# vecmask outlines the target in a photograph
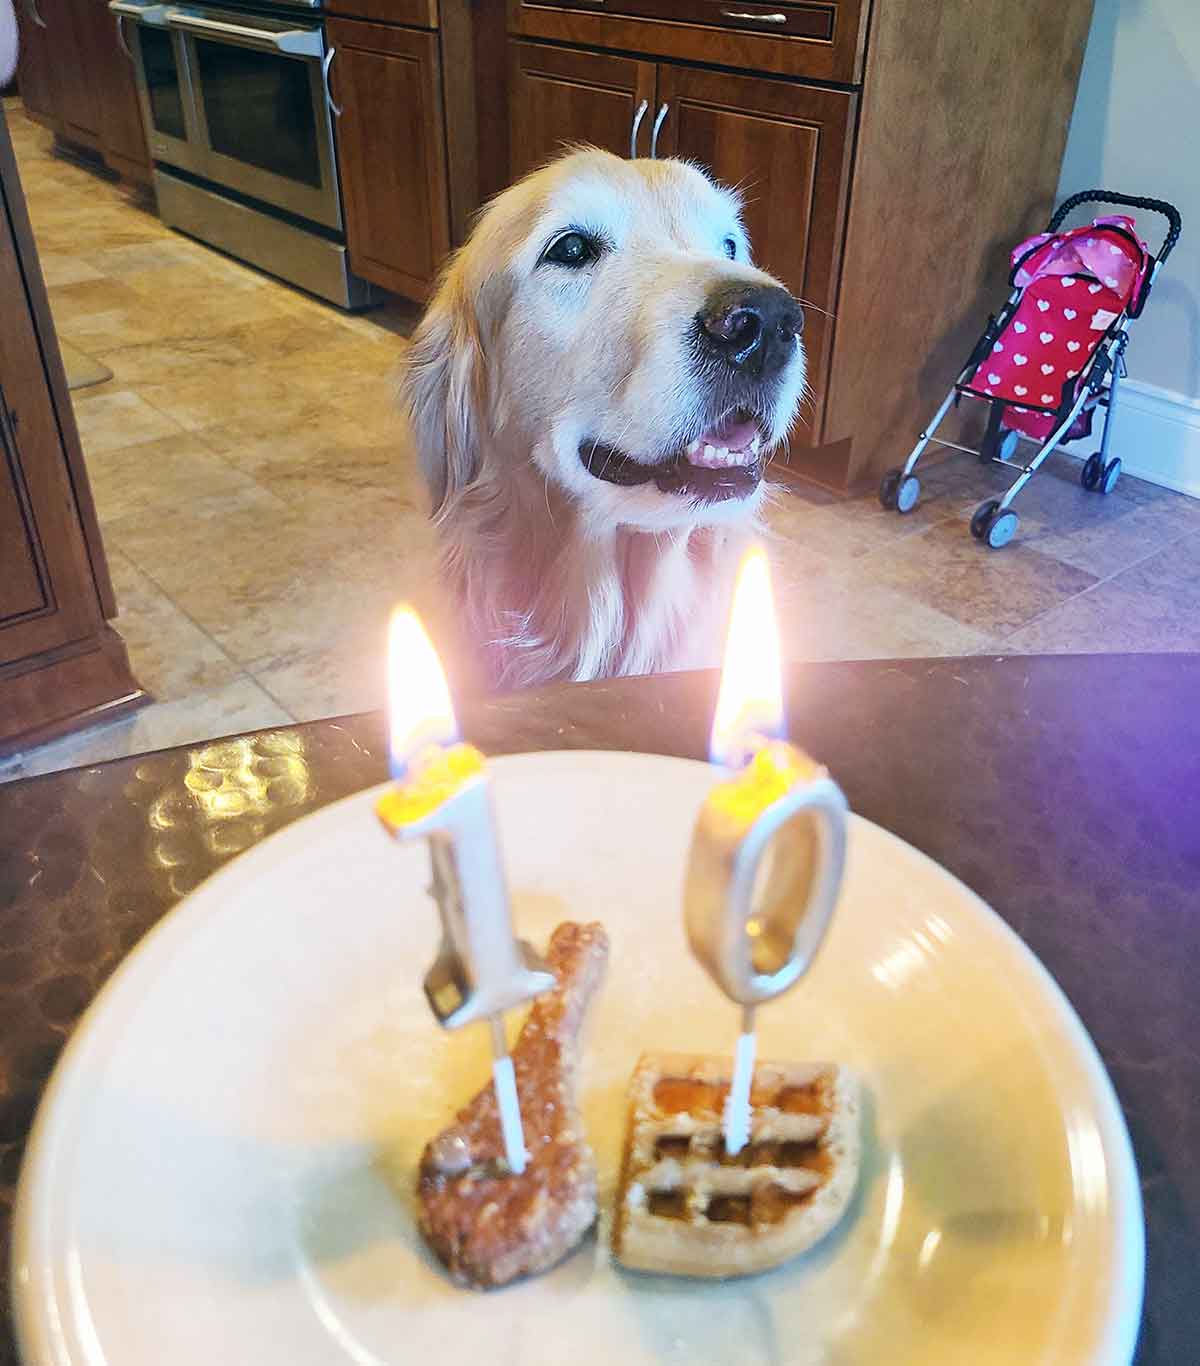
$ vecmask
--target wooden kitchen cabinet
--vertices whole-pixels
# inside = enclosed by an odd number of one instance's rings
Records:
[[[516,41],[510,45],[509,97],[511,133],[510,179],[516,179],[562,151],[567,143],[587,143],[628,158],[635,122],[641,109],[638,137],[639,155],[647,153],[655,98],[655,64],[603,53],[585,52]]]
[[[27,114],[69,143],[101,155],[110,168],[128,179],[146,182],[150,180],[150,160],[143,128],[132,64],[119,43],[116,21],[104,0],[20,0],[18,11],[20,26],[19,89]]]
[[[336,53],[331,71],[335,104],[340,108],[336,131],[348,247],[353,270],[367,280],[421,302],[427,299],[450,244],[449,212],[440,60],[436,33],[342,19],[329,19],[326,38]]]
[[[19,92],[29,118],[52,128],[58,123],[60,104],[56,64],[52,47],[49,27],[37,0],[17,0],[16,8],[19,36]]]
[[[6,303],[0,314],[0,753],[98,719],[106,719],[146,700],[130,671],[123,643],[106,621],[116,609],[61,362],[4,117],[0,111],[0,296]]]
[[[134,180],[150,181],[150,161],[132,61],[123,47],[116,16],[109,11],[106,0],[73,0],[81,49],[88,54],[88,71],[95,88],[97,133],[104,161],[116,172]]]
[[[89,39],[93,32],[91,8],[94,0],[39,0],[49,28],[59,77],[60,112],[65,137],[97,150],[99,146],[99,107],[94,71],[100,55],[92,51]]]

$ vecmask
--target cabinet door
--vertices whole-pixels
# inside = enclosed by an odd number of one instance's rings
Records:
[[[94,0],[38,0],[47,22],[56,66],[65,136],[96,147],[99,133],[99,103],[93,75],[95,56],[89,49],[88,37],[92,29],[90,8]]]
[[[26,111],[32,119],[53,127],[60,120],[60,100],[58,88],[57,67],[50,38],[49,24],[37,0],[17,0],[16,8],[19,32],[19,92]]]
[[[336,127],[347,239],[353,271],[383,287],[419,301],[427,299],[449,246],[448,200],[440,60],[436,34],[337,19],[327,23],[328,42],[336,54],[331,67],[334,99],[342,111]]]
[[[856,95],[773,80],[664,65],[659,68],[659,99],[669,107],[659,138],[659,155],[676,155],[700,162],[721,182],[741,188],[745,219],[756,262],[779,278],[807,305],[805,338],[809,361],[809,384],[815,399],[804,410],[792,444],[813,445],[819,439],[832,333],[830,314],[835,310]]]
[[[102,154],[115,171],[141,179],[149,179],[149,158],[131,59],[121,45],[117,27],[117,17],[108,10],[106,0],[80,0],[81,48],[87,55],[89,76],[95,88],[98,111],[98,130]]]
[[[26,284],[3,198],[0,194],[0,297],[6,301],[0,312],[0,667],[95,633],[102,621],[101,609],[82,534],[77,507],[26,292]]]
[[[627,158],[630,154],[633,128],[640,108],[645,105],[638,132],[638,153],[647,154],[654,96],[655,64],[596,52],[585,52],[515,41],[510,43],[510,180],[515,180],[559,153],[569,143],[595,145]]]

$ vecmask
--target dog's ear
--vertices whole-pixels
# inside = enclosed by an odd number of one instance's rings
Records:
[[[474,292],[468,288],[462,255],[453,261],[413,338],[401,371],[400,386],[401,405],[407,415],[419,463],[431,495],[435,515],[451,497],[478,475],[480,428],[484,412],[482,348]]]

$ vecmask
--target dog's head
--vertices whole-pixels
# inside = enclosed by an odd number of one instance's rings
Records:
[[[752,265],[736,196],[682,161],[629,161],[592,149],[572,152],[529,176],[494,199],[448,270],[412,343],[402,387],[417,449],[437,509],[475,480],[505,477],[491,462],[530,462],[598,524],[658,529],[738,520],[758,507],[765,461],[793,422],[804,386],[803,317],[799,304],[778,282]]]

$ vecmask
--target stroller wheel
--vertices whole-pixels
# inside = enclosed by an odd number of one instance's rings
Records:
[[[972,517],[970,524],[970,530],[973,537],[979,540],[985,539],[991,518],[999,506],[998,500],[992,499],[984,502],[976,510]]]
[[[917,477],[913,475],[909,476],[901,480],[897,489],[895,506],[898,512],[905,514],[911,511],[917,504],[920,494],[920,483]]]
[[[1120,458],[1114,458],[1104,467],[1099,486],[1102,494],[1110,494],[1116,486],[1121,473],[1122,465]]]
[[[902,471],[899,467],[886,472],[882,477],[878,494],[880,503],[883,508],[889,510],[895,510],[897,506],[898,491],[900,486]]]
[[[990,549],[1001,549],[1010,542],[1015,534],[1019,523],[1018,515],[1013,510],[1009,509],[990,516],[986,534],[986,542]]]
[[[985,462],[995,459],[1011,462],[1019,443],[1019,432],[1001,427],[994,434],[985,437],[978,453],[981,461]]]
[[[1086,459],[1080,473],[1080,480],[1083,487],[1089,491],[1095,490],[1100,484],[1104,470],[1099,452],[1095,452]]]

